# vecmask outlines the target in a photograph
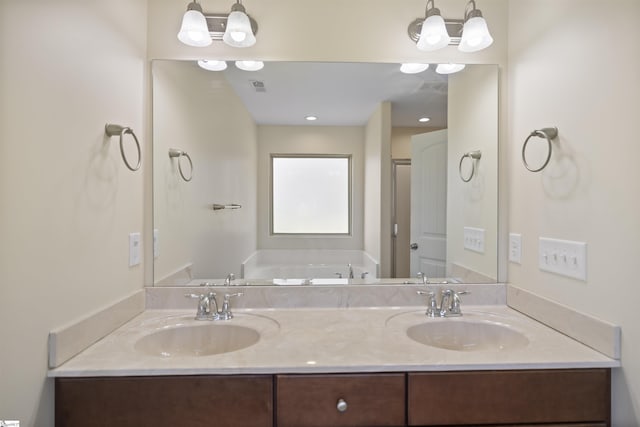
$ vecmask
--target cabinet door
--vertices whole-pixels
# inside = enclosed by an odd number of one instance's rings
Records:
[[[475,425],[545,423],[560,425],[564,423],[603,423],[608,426],[610,422],[610,369],[581,369],[577,370],[502,371],[449,372],[433,373],[411,373],[408,377],[408,419],[411,426]]]
[[[393,426],[397,427],[405,425],[405,374],[360,374],[358,375],[277,375],[276,380],[276,410],[278,427],[343,427],[360,426],[364,427]],[[337,407],[340,402],[343,412]]]
[[[175,426],[202,427],[207,426],[242,427],[273,427],[273,393],[272,378],[268,376],[169,376],[157,377],[56,378],[55,386],[55,427],[108,427]]]

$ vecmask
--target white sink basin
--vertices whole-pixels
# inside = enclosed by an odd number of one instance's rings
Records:
[[[260,333],[256,330],[249,327],[230,324],[204,323],[194,325],[180,326],[163,329],[149,334],[139,339],[135,344],[135,350],[149,355],[165,357],[186,356],[205,356],[231,352],[243,349],[257,343],[260,338]]]
[[[449,350],[462,351],[505,350],[511,350],[526,347],[529,343],[528,338],[520,332],[505,325],[491,322],[473,321],[458,319],[433,319],[423,323],[409,327],[406,332],[408,337],[422,344]]]

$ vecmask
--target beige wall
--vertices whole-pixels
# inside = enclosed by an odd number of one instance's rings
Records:
[[[143,174],[152,161],[144,156],[142,170],[134,173],[126,169],[120,155],[116,137],[109,141],[104,135],[105,122],[113,122],[132,127],[145,149],[149,143],[145,129],[146,53],[146,0],[115,0],[107,2],[4,0],[0,5],[0,253],[0,419],[19,419],[22,426],[53,427],[53,380],[46,380],[48,332],[143,288],[143,267],[128,267],[128,233],[143,231]]]
[[[391,155],[392,159],[411,159],[411,136],[439,130],[442,128],[432,127],[393,127],[391,131]]]
[[[322,249],[363,249],[363,196],[364,160],[363,156],[364,138],[364,128],[356,126],[335,127],[331,126],[272,126],[260,125],[258,129],[258,248],[263,249],[284,249],[299,248]],[[344,154],[352,156],[352,177],[353,181],[352,206],[353,227],[351,236],[327,237],[316,237],[276,236],[270,235],[270,161],[271,153],[286,154]]]
[[[241,101],[221,73],[203,70],[191,61],[153,61],[154,204],[154,226],[159,232],[159,256],[155,260],[155,281],[168,276],[187,265],[193,264],[192,273],[194,279],[224,278],[230,272],[240,277],[241,262],[254,252],[257,246],[256,238],[257,132],[255,123]],[[186,183],[179,174],[177,160],[168,158],[169,147],[184,150],[191,156],[194,166],[193,179]],[[213,211],[210,206],[215,203],[220,204],[240,203],[242,209]],[[181,159],[185,174],[190,171],[187,159]]]
[[[389,277],[391,272],[391,243],[390,239],[391,203],[391,106],[389,102],[382,102],[369,119],[365,128],[365,184],[364,188],[365,200],[364,229],[364,250],[380,264],[380,277]]]
[[[462,72],[450,76],[448,87],[448,127],[447,242],[447,275],[452,275],[451,264],[455,264],[471,271],[496,280],[497,266],[497,220],[498,196],[497,192],[498,172],[498,68],[493,66],[468,67]],[[485,252],[480,253],[464,249],[464,226],[485,229]],[[476,173],[469,182],[463,182],[460,176],[460,160],[463,154],[476,150],[481,151],[482,157],[477,163]],[[469,159],[465,159],[463,166],[463,173],[467,172],[466,168],[469,164]]]
[[[640,425],[640,328],[638,324],[638,305],[640,289],[637,283],[640,233],[639,213],[640,151],[637,124],[640,113],[640,27],[636,24],[640,13],[640,3],[636,0],[597,1],[593,0],[522,0],[509,3],[509,94],[508,169],[509,231],[522,234],[522,265],[509,264],[509,281],[515,284],[579,310],[620,325],[622,329],[622,369],[613,371],[613,426]],[[537,240],[540,236],[588,242],[587,281],[574,280],[540,271],[537,266]],[[522,143],[532,129],[557,125],[559,133],[551,163],[543,172],[536,174],[526,171],[520,159]]]

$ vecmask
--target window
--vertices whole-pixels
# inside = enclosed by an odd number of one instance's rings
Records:
[[[350,234],[351,200],[351,156],[343,155],[287,155],[273,154],[271,168],[271,234]]]

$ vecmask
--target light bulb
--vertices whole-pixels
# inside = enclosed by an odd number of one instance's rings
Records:
[[[227,65],[225,61],[217,60],[201,60],[197,61],[198,65],[202,68],[209,71],[221,71],[226,69]]]
[[[248,16],[244,11],[244,7],[238,3],[233,6],[232,11],[227,18],[226,29],[223,38],[223,42],[234,47],[248,47],[253,45],[256,43],[256,39],[252,29],[250,20]]]
[[[247,60],[240,60],[235,62],[236,67],[242,70],[247,71],[257,71],[263,68],[265,64],[261,61]]]
[[[435,71],[439,74],[450,74],[458,72],[464,69],[465,68],[465,64],[457,64],[450,63],[446,64],[438,64]]]
[[[419,63],[402,63],[400,69],[401,72],[407,74],[414,74],[422,72],[428,69],[429,68],[429,64]]]

